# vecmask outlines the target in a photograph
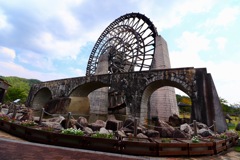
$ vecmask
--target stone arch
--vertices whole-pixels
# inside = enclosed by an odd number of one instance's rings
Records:
[[[179,89],[185,93],[190,97],[191,97],[192,93],[190,92],[192,92],[190,88],[182,83],[176,82],[178,81],[173,81],[166,79],[164,80],[157,80],[153,81],[147,85],[143,92],[141,101],[140,106],[140,122],[143,123],[144,123],[146,119],[149,119],[149,114],[148,103],[149,99],[153,92],[162,87],[168,86],[169,87],[174,87]]]
[[[44,87],[40,89],[35,93],[37,94],[34,94],[34,98],[33,98],[31,107],[35,110],[39,110],[43,108],[48,101],[52,99],[52,93],[50,89],[46,87]]]
[[[108,85],[103,83],[99,81],[94,81],[92,82],[91,82],[75,86],[69,93],[68,97],[72,100],[71,101],[68,108],[66,109],[70,112],[83,115],[89,115],[90,113],[90,102],[89,94],[94,91],[98,89],[103,87],[107,87]]]

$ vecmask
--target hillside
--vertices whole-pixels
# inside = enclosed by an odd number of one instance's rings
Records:
[[[21,99],[21,103],[24,103],[26,100],[30,89],[32,85],[37,83],[42,82],[36,79],[28,79],[17,77],[11,76],[7,77],[1,76],[0,77],[1,78],[7,81],[11,86],[8,90],[4,98],[4,102],[6,103],[11,102],[17,99]]]

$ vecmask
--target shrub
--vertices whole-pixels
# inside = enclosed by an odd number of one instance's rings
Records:
[[[197,136],[193,136],[191,140],[192,140],[193,143],[199,143],[199,138]]]
[[[68,128],[69,129],[64,129],[60,132],[63,134],[77,135],[82,136],[84,135],[84,132],[81,130],[80,129]]]
[[[90,137],[99,138],[104,138],[113,139],[114,137],[113,133],[107,134],[105,134],[97,132],[91,135],[93,136]]]
[[[31,126],[36,126],[38,124],[33,121],[27,120],[26,121],[20,122],[20,125],[28,127]]]

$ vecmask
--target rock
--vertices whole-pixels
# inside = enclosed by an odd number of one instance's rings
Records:
[[[126,135],[124,131],[122,130],[118,130],[117,133],[119,137],[126,137]]]
[[[140,138],[147,138],[149,137],[143,134],[144,133],[141,133],[137,134],[137,137]]]
[[[115,115],[111,115],[113,114],[109,115],[108,114],[107,120],[116,120]]]
[[[133,133],[134,132],[133,129],[125,128],[125,126],[122,130],[126,133]]]
[[[204,128],[208,129],[208,126],[206,124],[199,122],[197,122],[197,128],[200,129]]]
[[[160,120],[155,124],[158,126],[155,126],[154,130],[158,131],[160,133],[160,137],[165,138],[171,138],[173,137],[173,133],[175,129],[171,126],[165,122]]]
[[[228,114],[226,114],[225,118],[229,120],[232,120],[231,116]]]
[[[149,137],[150,138],[159,138],[160,134],[159,132],[151,129],[150,129],[146,131],[145,135]]]
[[[64,129],[71,128],[76,128],[77,130],[77,125],[76,127],[77,121],[76,120],[70,119],[69,122],[68,127],[66,126],[67,120],[65,119],[63,120],[62,120],[60,124]],[[59,122],[54,122],[57,123]],[[49,122],[49,121],[48,120],[48,122]]]
[[[174,116],[170,116],[169,119],[169,124],[174,127],[180,126],[182,124],[182,120],[181,117],[180,119],[178,115],[174,114],[172,115]]]
[[[106,129],[103,127],[101,128],[100,129],[99,133],[102,134],[110,134],[110,132]]]
[[[96,120],[96,122],[94,124],[104,127],[106,126],[106,122],[105,122],[102,120]]]
[[[91,133],[92,135],[93,131],[91,128],[87,127],[86,127],[82,129],[84,130],[83,131],[90,135]]]
[[[47,127],[48,127],[60,130],[64,129],[61,125],[60,123],[54,122],[42,122],[42,126]]]
[[[60,115],[60,116],[52,118],[46,119],[47,122],[52,122],[61,123],[65,118],[64,117]]]
[[[122,128],[123,124],[123,122],[122,121],[114,120],[108,120],[106,124],[106,129],[110,129],[111,130],[116,131]]]
[[[197,131],[199,132],[197,132],[200,136],[205,137],[213,136],[214,134],[211,130],[204,128],[201,129]]]
[[[184,132],[185,133],[189,136],[190,136],[194,133],[191,127],[191,126],[186,123],[184,125],[183,123],[180,127],[180,131]]]
[[[27,109],[26,112],[21,113],[23,114],[21,118],[20,117],[20,121],[24,121],[28,120],[33,121],[34,120],[33,117],[33,111],[31,109]]]
[[[173,138],[188,138],[191,136],[189,136],[185,133],[179,130],[180,129],[175,129],[173,133]]]
[[[82,127],[87,127],[88,123],[87,119],[84,117],[79,117],[77,121]]]
[[[106,124],[107,123],[102,120],[96,120],[96,122],[91,124],[88,124],[88,128],[89,127],[94,131],[99,131],[100,129],[100,128],[104,127],[105,129]]]

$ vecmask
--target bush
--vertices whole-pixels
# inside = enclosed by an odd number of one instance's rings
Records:
[[[91,135],[93,136],[90,137],[99,138],[104,138],[113,139],[114,137],[113,133],[107,134],[105,134],[97,132]]]
[[[62,134],[66,134],[75,135],[83,136],[84,134],[85,133],[81,130],[80,129],[68,128],[69,129],[65,129],[61,131]]]

